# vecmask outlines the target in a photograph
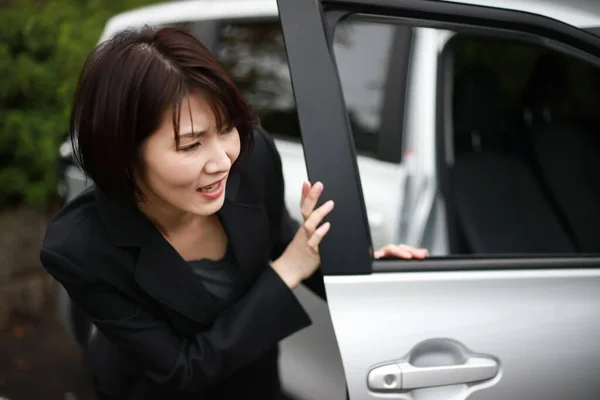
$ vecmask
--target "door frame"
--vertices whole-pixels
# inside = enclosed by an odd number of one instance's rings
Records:
[[[565,268],[571,265],[581,268],[597,268],[600,264],[600,257],[584,255],[504,256],[496,257],[468,256],[435,258],[417,262],[377,260],[373,262],[373,251],[359,171],[340,81],[331,44],[335,23],[351,14],[393,17],[414,20],[436,21],[439,26],[462,24],[517,31],[543,37],[578,50],[600,60],[600,37],[575,27],[547,17],[519,11],[440,1],[396,0],[277,0],[301,131],[309,180],[323,182],[325,188],[319,203],[332,199],[337,205],[327,220],[332,223],[330,231],[321,244],[322,271],[324,275],[363,275],[375,272],[412,271],[435,271],[463,269],[544,269]]]

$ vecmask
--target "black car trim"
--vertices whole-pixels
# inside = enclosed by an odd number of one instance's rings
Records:
[[[309,181],[320,180],[325,186],[318,204],[330,199],[335,201],[335,208],[326,219],[331,223],[331,228],[320,247],[322,272],[327,275],[354,274],[367,274],[371,272],[372,253],[370,232],[357,163],[354,145],[339,77],[325,27],[322,9],[318,1],[278,0],[278,4],[298,114]]]
[[[461,255],[431,258],[423,260],[377,260],[372,263],[373,273],[418,272],[448,272],[471,271],[504,270],[528,270],[551,269],[600,269],[600,257],[596,255],[584,255],[544,254],[539,256],[525,255],[484,255]]]
[[[596,56],[600,57],[600,38],[589,31],[584,30],[551,18],[527,12],[484,6],[441,1],[415,0],[323,0],[322,5],[331,8],[341,8],[347,11],[365,14],[381,14],[389,16],[437,21],[515,30],[529,33],[560,41]]]

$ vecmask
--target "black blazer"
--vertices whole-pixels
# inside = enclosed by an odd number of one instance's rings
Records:
[[[206,291],[201,280],[151,223],[135,206],[122,204],[94,188],[89,189],[65,206],[49,224],[40,254],[42,264],[51,275],[66,288],[74,303],[90,316],[99,331],[88,347],[98,396],[102,399],[234,399],[249,398],[278,399],[279,385],[277,358],[279,341],[310,324],[310,319],[293,294],[269,265],[269,261],[277,258],[292,239],[299,225],[289,216],[284,203],[284,186],[280,157],[271,138],[265,132],[257,131],[253,150],[229,178],[224,205],[218,214],[243,270],[231,303],[221,307]],[[325,297],[322,276],[318,273],[305,283],[320,296]]]

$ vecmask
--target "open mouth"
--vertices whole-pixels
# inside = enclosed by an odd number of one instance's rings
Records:
[[[197,189],[198,192],[204,194],[211,194],[219,192],[223,186],[223,182],[225,181],[225,177],[219,181],[213,183],[209,185]]]
[[[218,190],[221,184],[221,181],[211,185],[203,187],[197,190],[202,193],[210,193],[215,191]]]

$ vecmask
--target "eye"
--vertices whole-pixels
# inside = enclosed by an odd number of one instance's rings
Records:
[[[180,150],[187,152],[189,152],[193,151],[199,147],[200,146],[200,142],[196,142],[188,146],[180,148]]]

